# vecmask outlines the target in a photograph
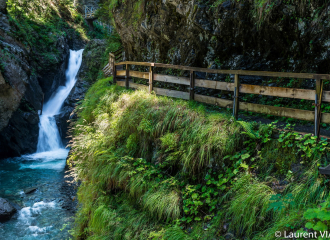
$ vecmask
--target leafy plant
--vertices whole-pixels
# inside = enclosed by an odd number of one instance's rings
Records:
[[[324,232],[328,230],[330,226],[330,204],[329,200],[325,201],[326,202],[321,203],[319,207],[317,208],[310,208],[305,211],[303,215],[306,220],[308,220],[306,224],[305,225],[306,228],[315,230],[316,231]],[[318,238],[321,239],[323,238]]]

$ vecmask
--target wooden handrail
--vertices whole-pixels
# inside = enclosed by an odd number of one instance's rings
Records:
[[[315,122],[315,135],[319,136],[321,122],[330,124],[330,113],[321,113],[321,102],[330,102],[330,91],[323,91],[323,80],[330,80],[330,74],[300,73],[277,72],[259,71],[237,70],[228,70],[201,68],[168,64],[146,62],[124,61],[126,62],[113,63],[114,71],[114,78],[116,83],[116,77],[125,77],[125,81],[118,81],[116,85],[134,88],[139,88],[151,91],[152,88],[156,94],[189,100],[193,100],[210,104],[217,105],[221,107],[232,108],[234,117],[237,118],[238,114],[238,110],[248,111],[265,114],[286,117]],[[265,105],[244,102],[240,102],[238,97],[240,93],[254,94],[287,98],[311,100],[315,101],[315,112],[311,111],[281,107],[277,107]],[[263,86],[244,84],[240,84],[239,77],[243,75],[254,76],[288,78],[311,79],[316,79],[317,90],[289,88]],[[230,100],[196,94],[193,89],[196,87],[208,88],[234,92],[234,99]],[[195,72],[203,72],[217,74],[231,74],[235,76],[235,83],[230,83],[211,80],[199,79],[195,79]],[[161,74],[155,74],[153,67],[174,69],[190,71],[190,78],[165,75]],[[153,81],[178,84],[189,86],[189,92],[185,92],[160,88],[153,87]],[[149,80],[149,87],[145,85],[130,82],[128,77],[135,77]],[[129,71],[129,65],[145,66],[150,68],[149,72]],[[127,70],[115,70],[118,65],[125,65]]]
[[[116,66],[121,65],[129,65],[148,66],[152,66],[156,67],[176,69],[183,70],[198,72],[204,72],[216,74],[234,74],[252,76],[276,77],[287,78],[313,79],[315,79],[330,80],[330,75],[328,74],[303,73],[299,73],[277,72],[259,71],[237,70],[229,70],[213,69],[193,67],[176,65],[166,64],[161,63],[139,62],[130,61],[126,61],[124,62],[120,62],[115,64]]]

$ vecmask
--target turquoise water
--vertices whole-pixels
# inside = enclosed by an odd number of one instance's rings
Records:
[[[18,204],[22,209],[10,220],[0,224],[0,239],[8,239],[12,240],[17,239],[32,240],[36,239],[40,240],[47,239],[69,239],[70,235],[68,231],[73,220],[71,213],[61,207],[62,203],[64,202],[65,196],[61,191],[63,181],[65,162],[69,151],[64,149],[60,149],[56,151],[40,153],[2,160],[0,162],[0,196],[9,200],[14,203]],[[23,190],[29,187],[37,187],[36,191],[30,194],[25,194]]]
[[[64,171],[66,159],[68,155],[68,150],[64,148],[62,142],[54,116],[60,113],[63,104],[77,81],[76,77],[81,65],[83,49],[76,51],[70,50],[70,56],[68,66],[66,73],[66,82],[65,86],[60,86],[52,95],[48,101],[43,107],[43,113],[40,117],[39,126],[39,133],[37,149],[37,153],[20,157],[3,160],[0,161],[0,196],[9,200],[13,203],[19,205],[22,209],[9,221],[4,223],[0,223],[0,239],[7,239],[11,240],[18,239],[31,240],[36,239],[40,240],[47,239],[69,239],[70,236],[68,230],[72,224],[72,213],[62,208],[62,206],[68,208],[68,202],[75,198],[75,196],[66,196],[69,194],[61,187],[64,180]],[[36,191],[30,194],[24,194],[24,188],[37,187]]]

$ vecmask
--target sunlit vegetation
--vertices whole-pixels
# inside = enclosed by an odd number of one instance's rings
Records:
[[[230,115],[215,112],[198,103],[156,96],[142,91],[127,90],[121,87],[111,85],[111,78],[98,80],[89,90],[78,110],[79,118],[75,125],[70,163],[76,166],[79,178],[82,182],[78,195],[81,206],[76,217],[76,227],[72,232],[77,239],[223,239],[227,233],[239,239],[275,239],[274,231],[303,231],[305,226],[309,229],[317,229],[321,225],[327,227],[322,214],[327,208],[326,204],[318,210],[317,206],[328,198],[327,179],[318,173],[318,166],[328,164],[327,159],[328,143],[324,140],[318,141],[309,135],[303,137],[291,131],[281,132],[276,139],[274,125],[261,125],[233,120]]]
[[[61,60],[58,42],[62,39],[67,38],[72,40],[74,38],[87,39],[88,37],[86,33],[87,26],[83,18],[73,6],[72,1],[65,0],[47,1],[29,1],[25,0],[15,1],[9,0],[7,9],[13,29],[10,33],[14,38],[23,43],[28,50],[32,50],[35,54],[33,56],[37,62],[40,62],[39,68],[47,67],[57,63]]]

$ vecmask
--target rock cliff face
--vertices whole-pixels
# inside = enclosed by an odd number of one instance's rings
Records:
[[[117,30],[121,37],[129,60],[149,61],[214,68],[233,69],[287,71],[329,73],[330,55],[330,3],[326,1],[296,1],[290,5],[283,1],[263,1],[249,0],[245,1],[167,0],[140,1],[126,0],[120,1],[113,11]]]
[[[10,25],[8,17],[6,14],[0,12],[0,55],[1,63],[0,88],[0,157],[7,157],[13,155],[17,155],[35,150],[35,143],[38,137],[38,114],[37,110],[41,109],[43,94],[36,75],[32,73],[31,68],[30,56],[31,52],[28,50],[19,42],[10,35],[10,32],[14,30]]]
[[[65,71],[67,67],[67,62],[69,54],[69,49],[76,49],[83,48],[84,43],[81,39],[72,37],[72,35],[65,35],[57,37],[54,46],[58,54],[55,61],[50,63],[46,58],[40,57],[40,52],[38,52],[32,47],[28,47],[15,37],[16,27],[10,20],[8,15],[6,14],[5,1],[0,1],[0,103],[0,159],[13,156],[18,156],[22,154],[34,152],[36,149],[39,129],[38,127],[39,117],[38,112],[42,107],[43,96],[47,100],[56,89],[65,82]]]

